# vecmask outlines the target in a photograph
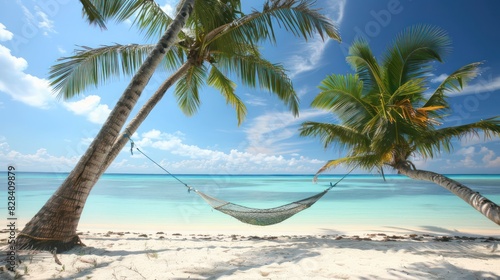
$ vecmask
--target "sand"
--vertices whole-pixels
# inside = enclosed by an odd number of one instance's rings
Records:
[[[17,279],[241,279],[500,279],[500,241],[498,237],[476,235],[472,236],[437,235],[418,232],[401,234],[374,232],[347,235],[343,234],[323,234],[299,235],[291,234],[261,235],[220,233],[168,232],[147,232],[123,231],[96,232],[86,231],[80,233],[86,247],[75,248],[65,253],[57,254],[58,265],[53,254],[45,252],[32,254],[18,252],[23,261],[16,269]],[[15,274],[6,271],[5,267],[0,273],[0,279],[15,279]],[[5,240],[6,232],[1,237]]]

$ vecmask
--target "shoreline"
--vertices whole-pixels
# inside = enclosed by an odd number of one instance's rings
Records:
[[[105,233],[109,231],[116,232],[130,232],[155,233],[161,231],[169,233],[174,232],[189,234],[212,234],[271,235],[348,235],[346,236],[380,233],[400,235],[421,234],[434,235],[491,237],[500,238],[500,226],[488,228],[458,228],[440,227],[431,225],[423,226],[400,226],[388,225],[384,226],[378,225],[371,226],[367,225],[349,224],[351,225],[339,224],[336,228],[330,225],[316,224],[285,223],[269,226],[258,226],[245,224],[238,221],[228,223],[212,224],[147,224],[138,223],[133,225],[120,223],[111,224],[91,223],[80,223],[77,232]],[[17,221],[17,231],[22,230],[27,222],[22,218]]]
[[[394,235],[399,236],[422,235],[443,237],[441,236],[452,237],[461,236],[480,238],[491,238],[500,239],[500,231],[462,230],[454,230],[442,228],[435,228],[434,230],[422,228],[403,228],[389,227],[367,228],[332,229],[326,228],[318,228],[305,230],[291,229],[268,230],[266,229],[236,229],[231,227],[223,228],[208,228],[202,229],[194,227],[190,228],[182,227],[158,227],[158,229],[144,229],[121,227],[81,227],[76,232],[84,234],[88,233],[99,234],[122,232],[127,232],[151,235],[160,232],[167,234],[196,235],[210,235],[214,236],[221,235],[227,236],[234,235],[249,236],[249,235],[262,237],[267,236],[301,236],[305,237],[310,236],[365,236],[379,234],[390,236]]]
[[[135,225],[118,223],[113,224],[89,223],[80,223],[77,232],[105,233],[109,231],[116,232],[139,232],[148,234],[162,231],[167,233],[202,234],[217,234],[232,235],[230,234],[266,236],[267,235],[299,235],[303,236],[312,235],[345,235],[349,236],[379,233],[384,233],[388,235],[408,235],[413,234],[447,236],[465,236],[488,237],[500,238],[500,226],[495,226],[498,228],[458,228],[440,227],[431,225],[423,226],[399,226],[389,225],[385,226],[377,225],[371,226],[367,225],[349,224],[351,225],[339,224],[336,228],[329,225],[315,224],[285,223],[269,226],[261,226],[249,225],[236,221],[231,223],[209,224],[133,224]],[[17,221],[17,230],[19,231],[23,229],[27,221],[21,219]]]

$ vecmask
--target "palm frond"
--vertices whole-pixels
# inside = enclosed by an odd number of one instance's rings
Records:
[[[224,71],[234,73],[240,80],[242,84],[254,88],[259,87],[273,93],[288,106],[294,115],[298,115],[299,109],[299,102],[298,97],[289,78],[286,74],[284,68],[278,64],[274,64],[263,58],[257,53],[244,54],[230,53],[230,54],[218,56],[217,66]]]
[[[303,123],[300,128],[300,136],[307,136],[318,137],[324,148],[329,148],[333,143],[341,151],[349,148],[355,146],[359,149],[364,149],[361,147],[369,147],[370,143],[370,139],[364,134],[352,128],[346,126],[328,123],[324,123],[308,121]]]
[[[383,77],[383,73],[370,48],[367,42],[362,37],[353,43],[349,50],[349,55],[346,59],[347,61],[356,72],[360,79],[363,83],[365,89],[364,94],[369,92],[383,94],[387,92],[384,88]]]
[[[108,0],[104,1],[96,0],[84,0],[92,2],[95,6],[98,12],[102,14],[105,19],[112,19],[121,22],[128,20],[132,20],[133,24],[137,26],[140,31],[145,33],[147,38],[156,38],[162,35],[168,26],[172,21],[172,18],[169,17],[155,1],[147,0]],[[182,37],[182,32],[179,33]]]
[[[423,94],[427,88],[426,89],[426,84],[425,79],[421,78],[417,78],[415,79],[409,80],[401,85],[392,93],[391,97],[388,101],[389,104],[393,104],[399,102],[403,100],[409,100],[413,104],[417,104],[423,100]]]
[[[134,0],[108,0],[104,1],[96,0],[84,0],[90,2],[99,13],[105,20],[110,20],[112,19],[117,21],[122,22],[128,19],[137,10],[129,10],[132,5],[138,1]],[[122,14],[127,14],[127,17],[123,17]]]
[[[197,0],[195,3],[192,15],[188,21],[187,26],[200,38],[206,35],[213,30],[230,23],[243,16],[241,9],[241,0],[226,0],[222,1],[218,0]]]
[[[324,39],[327,36],[333,39],[340,41],[340,36],[336,27],[330,19],[319,13],[317,9],[312,8],[313,1],[297,0],[282,0],[280,1],[271,1],[264,4],[263,14],[266,14],[267,19],[264,21],[269,22],[274,19],[287,30],[291,31],[295,36],[307,39],[313,36],[317,33]],[[274,27],[270,26],[268,27],[271,29]]]
[[[201,101],[199,97],[200,88],[204,85],[206,78],[207,68],[203,65],[198,66],[194,65],[189,68],[186,74],[180,78],[176,85],[174,94],[177,100],[179,107],[187,116],[191,116],[195,114],[201,104]]]
[[[466,84],[471,80],[475,78],[479,73],[479,68],[482,63],[480,62],[476,62],[464,66],[455,71],[451,74],[438,86],[434,92],[428,99],[424,105],[424,107],[435,106],[441,106],[445,109],[449,108],[448,102],[446,101],[447,93],[456,92],[461,91]],[[433,116],[438,117],[440,114],[433,114]]]
[[[414,138],[413,141],[416,145],[417,151],[425,158],[432,158],[435,152],[439,152],[442,150],[449,152],[453,149],[452,142],[453,139],[463,139],[469,137],[479,137],[479,132],[483,132],[485,140],[500,136],[500,116],[493,117],[473,123],[457,126],[443,128],[431,131],[427,131],[427,133],[422,133]]]
[[[213,65],[212,66],[208,77],[207,84],[219,90],[219,92],[223,95],[225,99],[227,104],[230,104],[234,109],[235,107],[238,123],[240,126],[246,116],[247,110],[245,104],[241,100],[235,93],[236,84],[227,77]]]
[[[370,116],[374,114],[372,105],[366,102],[362,95],[363,88],[363,84],[357,75],[337,75],[333,74],[326,77],[321,83],[319,87],[321,91],[314,99],[311,104],[312,107],[331,111],[333,113],[344,122],[351,126],[365,121]]]
[[[420,126],[423,125],[427,125],[430,121],[427,116],[428,112],[434,109],[438,109],[435,107],[416,108],[415,106],[419,104],[423,101],[423,94],[426,90],[425,83],[425,79],[417,78],[409,81],[398,87],[387,102],[387,114],[391,122],[395,122],[399,119],[404,122]]]
[[[316,181],[319,175],[340,165],[344,165],[348,168],[359,168],[367,170],[365,171],[370,171],[374,168],[381,168],[383,164],[380,161],[379,155],[371,154],[364,154],[366,155],[348,156],[334,160],[330,160],[318,170],[314,176],[313,181]]]
[[[383,67],[386,71],[386,79],[387,87],[390,91],[394,91],[402,85],[413,79],[419,79],[428,77],[433,68],[430,63],[434,61],[442,62],[443,56],[449,52],[451,42],[445,31],[436,27],[425,25],[416,25],[408,28],[398,35],[388,51],[386,52],[383,63]]]
[[[146,38],[152,38],[154,39],[160,37],[164,33],[168,26],[172,23],[173,19],[154,1],[146,0],[139,0],[134,3],[130,3],[130,8],[125,8],[123,9],[130,12],[119,15],[123,18],[128,18],[135,14],[135,18],[133,22],[138,28],[142,32],[144,32]],[[184,37],[184,33],[182,30],[179,34],[179,37]],[[133,14],[129,13],[133,11]]]
[[[58,59],[58,63],[52,66],[49,74],[50,84],[58,94],[58,96],[67,99],[72,97],[84,91],[90,86],[98,86],[113,77],[119,77],[122,75],[132,75],[140,66],[149,53],[155,47],[152,45],[138,45],[134,44],[128,45],[117,45],[105,46],[95,49],[84,46],[77,50],[75,55]]]
[[[207,41],[212,41],[222,36],[234,36],[240,38],[244,38],[248,42],[257,42],[261,40],[266,40],[275,43],[276,39],[274,30],[276,24],[291,32],[296,36],[306,39],[313,37],[315,34],[319,34],[323,39],[327,36],[330,38],[340,41],[340,36],[338,30],[331,20],[318,12],[318,10],[312,8],[313,1],[297,0],[279,0],[275,1],[266,1],[261,12],[255,10],[251,13],[242,17],[231,23],[219,27],[211,32],[207,35]]]
[[[389,153],[396,143],[405,140],[399,138],[398,129],[398,125],[394,122],[392,122],[384,117],[376,118],[376,124],[368,130],[366,129],[363,131],[369,135],[370,139],[370,151],[377,151],[377,154],[385,154]]]
[[[90,24],[94,24],[99,26],[102,29],[106,29],[105,20],[94,4],[93,4],[91,0],[80,0],[80,1],[82,5],[82,12],[84,16]]]

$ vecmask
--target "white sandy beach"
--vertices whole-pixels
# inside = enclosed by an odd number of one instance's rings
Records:
[[[341,234],[316,234],[304,235],[286,234],[258,235],[222,232],[154,232],[120,231],[98,232],[87,231],[79,233],[86,246],[57,255],[60,265],[56,263],[53,255],[45,252],[31,255],[21,254],[23,261],[17,269],[20,279],[500,279],[500,239],[496,236],[472,235],[462,236],[433,234],[416,231],[412,233],[376,232]],[[5,272],[5,266],[0,279],[14,279],[14,274]],[[0,238],[4,244],[6,235],[5,231]]]

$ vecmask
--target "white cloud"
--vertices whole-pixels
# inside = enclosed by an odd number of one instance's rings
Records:
[[[433,83],[440,83],[444,81],[448,76],[447,74],[442,74],[440,75],[435,77],[430,80]]]
[[[489,143],[493,142],[497,142],[500,141],[500,139],[497,137],[486,139],[483,131],[478,131],[477,135],[473,134],[467,137],[464,137],[460,139],[460,145],[463,147],[472,146],[472,145]]]
[[[298,75],[305,72],[315,69],[319,67],[321,63],[321,59],[329,41],[328,39],[324,41],[318,36],[303,44],[306,45],[299,51],[288,59],[287,58],[286,67],[290,72],[290,77],[293,78]]]
[[[247,93],[245,96],[246,98],[245,103],[253,106],[264,107],[268,105],[268,104],[267,100],[261,97]]]
[[[4,161],[15,165],[17,169],[27,171],[61,172],[69,171],[75,165],[79,159],[79,156],[73,156],[69,157],[52,155],[44,148],[39,148],[35,153],[29,154],[25,154],[11,149],[9,145],[5,140],[5,138],[0,138],[0,156]]]
[[[290,70],[290,77],[292,78],[302,73],[315,69],[321,65],[321,60],[328,44],[331,40],[326,37],[324,42],[319,35],[304,44],[304,46],[298,52],[287,59],[286,68]],[[346,0],[330,0],[326,5],[326,12],[330,18],[334,21],[337,27],[341,25],[344,15]]]
[[[81,100],[72,102],[67,102],[63,104],[69,109],[69,110],[78,115],[86,114],[88,113],[98,106],[99,103],[101,98],[98,96],[94,95],[90,95]]]
[[[497,77],[493,78],[491,77],[487,79],[481,79],[478,81],[474,83],[472,83],[467,86],[460,92],[458,94],[462,95],[469,94],[476,94],[492,92],[498,90],[500,90],[500,77]]]
[[[37,15],[39,19],[38,23],[38,27],[44,31],[44,35],[48,36],[48,33],[56,33],[55,29],[54,28],[54,22],[48,18],[47,14],[46,14],[42,11],[41,11],[40,7],[36,6],[35,5],[36,15]]]
[[[0,44],[0,80],[0,91],[10,95],[14,100],[19,101],[31,106],[43,109],[51,108],[56,102],[56,98],[51,89],[48,80],[39,78],[25,72],[28,67],[28,63],[23,57],[16,57],[12,55],[10,49]],[[100,97],[95,95],[91,95],[79,101],[71,102],[63,102],[64,107],[70,111],[78,115],[85,115],[89,121],[99,124],[103,124],[111,111],[107,104],[100,104]],[[9,37],[5,35],[1,35],[8,31],[2,28],[3,24],[0,28],[0,34],[4,39]]]
[[[171,4],[167,3],[164,5],[160,6],[160,7],[165,13],[171,17],[175,16],[175,9]]]
[[[487,78],[477,78],[464,87],[462,91],[454,92],[450,95],[455,96],[473,94],[483,94],[478,97],[482,100],[488,97],[488,93],[489,94],[494,91],[500,90],[500,77],[494,77],[490,76]],[[429,80],[433,83],[440,83],[444,81],[448,76],[447,74],[442,74]],[[434,92],[430,91],[426,95],[430,95]]]
[[[476,167],[477,165],[476,161],[472,158],[475,156],[475,147],[472,146],[470,147],[460,149],[457,153],[457,155],[461,155],[465,158],[459,161],[462,166],[467,167]]]
[[[458,155],[469,156],[473,156],[475,153],[475,147],[471,146],[466,148],[460,148],[462,149],[458,150],[456,154]]]
[[[25,17],[26,22],[34,26],[35,26],[41,30],[45,36],[48,36],[50,32],[51,33],[57,33],[54,28],[54,21],[50,20],[47,14],[43,12],[39,6],[35,6],[34,9],[35,9],[35,13],[33,13],[25,6],[18,1],[18,2],[22,9]]]
[[[7,30],[5,24],[4,26],[1,22],[0,24],[0,41],[8,41],[12,39],[13,37],[13,33]]]
[[[53,106],[56,102],[55,96],[50,88],[48,80],[39,78],[25,72],[28,67],[28,63],[23,57],[16,57],[12,55],[10,50],[4,46],[0,44],[0,80],[0,91],[9,95],[15,100],[37,108],[47,109]],[[111,110],[107,105],[99,104],[101,98],[92,94],[80,101],[72,102],[64,102],[63,105],[69,110],[79,115],[86,115],[89,121],[100,124],[104,123]],[[4,29],[0,26],[0,30],[7,31]],[[3,36],[4,39],[9,36]]]
[[[330,0],[328,4],[328,8],[329,12],[328,13],[331,19],[339,26],[341,25],[344,15],[346,0]]]
[[[497,156],[494,151],[491,150],[485,147],[481,147],[480,154],[483,154],[482,161],[485,165],[487,167],[499,168],[500,166],[500,156]]]
[[[142,137],[145,138],[156,139],[160,139],[161,133],[161,131],[154,129],[152,130],[151,130],[147,132],[142,134]]]
[[[311,173],[316,171],[324,162],[316,159],[312,159],[295,154],[289,157],[281,155],[271,155],[263,153],[244,152],[237,149],[232,149],[227,152],[185,144],[180,133],[172,134],[164,133],[157,130],[152,130],[141,134],[141,138],[134,142],[139,147],[147,154],[159,154],[151,149],[155,149],[166,151],[173,155],[180,157],[180,159],[174,162],[170,160],[162,160],[161,165],[172,172],[189,173],[266,173],[296,172]],[[130,164],[122,161],[121,165]]]
[[[500,156],[497,156],[494,151],[484,146],[481,146],[477,148],[473,146],[468,147],[464,147],[457,151],[457,155],[463,156],[463,159],[459,161],[459,166],[469,168],[496,168],[500,167]],[[480,159],[483,164],[478,163]]]
[[[46,109],[50,107],[55,101],[47,80],[25,73],[25,71],[28,67],[28,63],[23,57],[16,57],[12,55],[9,49],[2,45],[0,45],[0,66],[0,91],[8,94],[15,100],[20,101],[31,106]]]
[[[320,116],[325,115],[326,111],[312,110],[305,110],[300,113],[300,116],[296,118],[288,112],[280,113],[271,113],[262,115],[249,122],[249,127],[245,129],[248,143],[247,151],[253,153],[276,154],[297,152],[289,147],[294,145],[289,142],[285,143],[285,141],[297,135],[299,124],[305,120]]]
[[[70,111],[78,115],[85,115],[89,121],[99,124],[103,124],[111,111],[111,109],[107,106],[109,105],[101,104],[100,103],[101,98],[96,95],[90,95],[78,101],[71,102],[67,101],[62,104]]]

